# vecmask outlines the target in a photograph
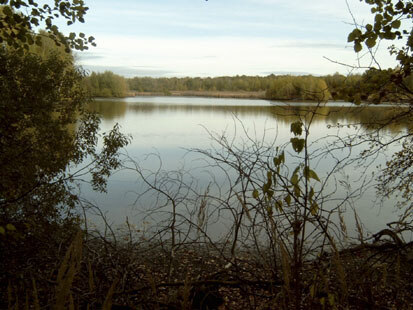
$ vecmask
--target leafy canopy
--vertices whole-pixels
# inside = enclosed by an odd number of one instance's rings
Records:
[[[390,52],[399,63],[399,68],[392,70],[371,69],[362,76],[366,86],[366,91],[369,96],[374,96],[373,101],[378,103],[384,100],[392,102],[403,102],[404,106],[398,106],[398,115],[393,116],[385,121],[379,128],[402,121],[408,124],[413,124],[413,2],[409,0],[363,0],[371,6],[371,11],[374,15],[374,23],[362,27],[358,26],[348,35],[348,42],[354,42],[354,48],[356,52],[362,51],[362,42],[370,49],[376,46],[379,40],[403,40],[403,46],[397,47],[393,44],[390,48]],[[401,150],[395,153],[387,163],[378,179],[379,183],[377,187],[379,193],[384,196],[399,195],[401,200],[395,205],[405,210],[399,224],[407,225],[407,229],[412,229],[413,191],[411,190],[413,185],[413,129],[410,125],[405,132],[398,138],[387,143],[401,142]],[[380,148],[384,146],[380,140],[380,131],[375,138],[368,137],[369,141],[372,141],[371,145]],[[366,149],[365,154],[371,154]]]
[[[390,48],[390,52],[395,55],[399,63],[404,76],[408,76],[412,73],[413,59],[412,50],[413,52],[413,33],[412,29],[413,7],[413,2],[410,0],[401,0],[397,1],[387,0],[365,0],[363,1],[372,6],[371,11],[374,15],[374,24],[367,24],[362,27],[358,26],[348,35],[348,42],[354,42],[354,50],[359,53],[363,48],[363,42],[369,48],[375,47],[379,40],[389,40],[391,41],[405,39],[406,43],[403,47],[397,48],[394,44]],[[405,24],[407,29],[403,29]]]
[[[45,29],[51,38],[56,44],[65,46],[67,53],[70,49],[83,50],[88,49],[88,45],[95,46],[94,37],[90,36],[88,37],[83,33],[76,34],[72,32],[67,36],[61,34],[55,23],[55,19],[62,18],[66,20],[67,25],[71,25],[77,22],[84,23],[84,17],[88,9],[83,0],[73,0],[67,1],[61,0],[49,1],[53,4],[41,4],[37,1],[29,0],[0,0],[0,39],[0,43],[5,43],[9,46],[19,50],[23,49],[28,50],[32,44],[42,45],[39,36],[33,36],[36,27],[40,27]]]
[[[92,186],[98,190],[104,190],[106,179],[111,170],[118,167],[117,151],[129,142],[127,138],[120,134],[118,126],[103,137],[103,148],[100,152],[97,148],[98,130],[100,121],[97,116],[86,112],[87,95],[82,84],[83,72],[74,66],[71,61],[61,57],[56,53],[51,52],[49,57],[44,58],[32,53],[27,53],[22,56],[2,48],[0,52],[0,86],[2,90],[0,94],[0,163],[2,168],[0,172],[0,195],[1,217],[6,223],[13,222],[18,217],[37,215],[45,219],[59,217],[59,208],[73,207],[76,203],[78,198],[72,194],[71,184],[77,175],[68,171],[68,167],[79,165],[88,157],[92,162],[84,172],[92,172]]]

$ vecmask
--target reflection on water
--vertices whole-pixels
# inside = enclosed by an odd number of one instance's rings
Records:
[[[278,123],[289,124],[297,119],[297,115],[302,115],[310,111],[317,109],[316,123],[326,123],[334,125],[339,124],[358,124],[374,126],[382,124],[393,116],[400,113],[402,109],[398,106],[356,106],[347,102],[329,102],[325,104],[318,105],[314,103],[302,102],[279,102],[264,100],[244,99],[178,97],[132,97],[132,98],[109,100],[96,100],[89,106],[93,111],[97,112],[106,120],[120,120],[126,117],[126,113],[142,114],[179,113],[186,114],[190,113],[217,114],[228,114],[251,118],[256,117],[266,117],[275,119]],[[406,119],[392,124],[386,128],[397,133],[410,125],[410,120]]]
[[[159,161],[143,161],[146,154],[157,153],[164,169],[175,170],[184,164],[188,170],[199,164],[195,155],[186,151],[190,149],[209,149],[214,145],[211,141],[210,133],[225,134],[235,144],[251,143],[250,138],[256,140],[275,141],[275,145],[282,145],[291,139],[290,124],[316,107],[314,103],[286,103],[262,100],[182,97],[134,97],[115,100],[96,100],[90,105],[91,109],[102,115],[101,131],[107,131],[116,123],[120,124],[123,132],[132,135],[133,139],[125,151],[137,161],[144,164],[145,169],[153,170],[158,167]],[[400,108],[391,106],[355,107],[348,103],[340,102],[326,104],[317,108],[317,115],[310,129],[310,139],[313,143],[311,147],[314,154],[320,153],[319,158],[312,165],[320,176],[327,174],[334,164],[331,158],[321,154],[320,149],[332,142],[326,136],[339,137],[360,132],[374,126],[381,123],[383,119],[400,112]],[[97,195],[85,186],[82,190],[85,196],[103,208],[115,222],[123,222],[126,216],[139,219],[140,209],[134,204],[141,185],[135,173],[122,171],[109,179],[108,195]],[[387,202],[382,209],[375,208],[375,192],[371,189],[357,204],[362,205],[359,215],[370,230],[376,231],[394,218],[392,206]],[[388,133],[394,135],[406,129],[411,124],[407,121],[394,124],[388,128]],[[352,168],[342,172],[355,180],[366,172],[361,168]],[[376,163],[385,163],[391,151],[376,157]],[[204,169],[203,174],[193,175],[198,182],[207,182]],[[349,156],[345,151],[341,150],[334,154],[335,158]],[[355,154],[363,149],[354,147],[351,151]],[[337,124],[350,125],[343,127],[333,127]]]
[[[124,117],[126,113],[127,109],[127,103],[124,101],[115,101],[117,102],[102,100],[96,100],[89,105],[90,110],[94,112],[96,112],[101,115],[103,119],[108,120],[119,119]]]

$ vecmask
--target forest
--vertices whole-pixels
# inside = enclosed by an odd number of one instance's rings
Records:
[[[360,25],[356,23],[346,39],[356,53],[365,52],[371,57],[381,41],[405,43],[390,47],[389,53],[398,64],[390,70],[372,66],[359,75],[297,76],[282,75],[202,78],[193,77],[177,78],[123,77],[109,71],[89,74],[77,65],[74,53],[95,46],[95,38],[80,32],[61,33],[62,22],[71,27],[84,23],[89,9],[83,1],[50,1],[21,0],[0,2],[0,309],[295,309],[413,309],[413,303],[413,190],[413,33],[412,28],[413,4],[410,0],[365,0],[375,22]],[[311,105],[282,107],[288,118],[288,138],[284,144],[267,144],[253,136],[242,126],[237,134],[247,134],[244,144],[238,145],[230,135],[210,133],[211,147],[195,149],[212,181],[202,188],[192,172],[183,170],[169,171],[156,166],[163,158],[153,152],[140,161],[129,156],[127,149],[134,137],[122,132],[119,124],[101,132],[102,118],[89,110],[94,97],[122,97],[144,93],[169,95],[174,92],[258,92],[261,99],[313,101]],[[117,226],[95,202],[82,197],[81,186],[89,186],[94,192],[107,193],[109,176],[132,173],[146,186],[143,194],[151,195],[155,204],[148,217],[161,214],[163,218],[151,229],[136,227],[127,215],[122,226]],[[392,109],[380,118],[354,118],[355,122],[343,125],[335,118],[335,131],[354,129],[354,134],[346,136],[331,135],[315,150],[312,138],[315,117],[331,113],[327,100],[346,100],[362,108],[390,102],[382,107]],[[373,188],[377,199],[390,199],[400,217],[379,231],[369,235],[357,214],[354,201],[368,188]],[[342,178],[343,168],[353,163],[360,174],[361,186],[352,190],[348,180]],[[223,216],[228,233],[218,241],[209,232]],[[382,166],[377,162],[380,152],[395,147]],[[212,174],[212,168],[220,170],[226,181],[227,188]],[[351,216],[355,220],[355,232],[349,231],[345,221]],[[338,199],[332,196],[340,185],[348,190]],[[91,222],[91,215],[100,220],[101,227]],[[315,165],[328,159],[331,164],[327,166]],[[326,201],[334,202],[334,208],[327,208]],[[388,128],[404,125],[391,133]],[[369,115],[371,110],[356,110]],[[345,161],[335,154],[345,154]],[[368,168],[375,170],[367,176]]]
[[[393,75],[397,73],[397,69],[378,70],[373,68],[362,74],[354,74],[345,76],[338,73],[330,75],[317,77],[309,75],[305,76],[280,75],[258,76],[244,76],[205,78],[193,77],[177,78],[161,78],[143,77],[125,78],[108,71],[101,73],[93,72],[85,78],[85,85],[92,97],[124,97],[136,95],[148,95],[152,94],[159,95],[183,95],[218,96],[229,91],[231,97],[244,97],[247,92],[251,97],[274,100],[296,100],[301,101],[338,100],[361,103],[361,101],[375,103],[401,101],[409,99],[396,95],[404,91],[391,81]],[[403,78],[403,86],[413,90],[413,79],[411,76]]]

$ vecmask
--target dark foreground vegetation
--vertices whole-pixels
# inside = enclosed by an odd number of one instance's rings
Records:
[[[33,308],[124,309],[290,309],[294,301],[294,289],[290,277],[293,270],[281,263],[283,259],[290,263],[288,256],[281,256],[279,262],[271,261],[269,248],[267,254],[258,253],[255,249],[242,249],[235,257],[220,251],[221,245],[194,244],[180,245],[172,257],[167,244],[130,237],[134,235],[134,231],[124,231],[124,235],[118,235],[119,241],[84,232],[76,232],[75,227],[58,229],[46,241],[22,239],[17,232],[8,233],[8,243],[2,246],[8,255],[2,257],[2,267],[6,268],[1,276],[1,309]],[[413,289],[412,276],[412,260],[406,254],[408,246],[390,241],[382,241],[349,248],[335,253],[326,253],[321,257],[304,262],[300,268],[302,275],[300,307],[304,309],[411,309],[413,302],[411,294]]]
[[[359,78],[336,75],[329,77],[244,77],[205,79],[134,79],[138,91],[147,91],[142,82],[186,85],[186,90],[204,90],[206,83],[230,82],[220,90],[266,91],[271,98],[315,100],[316,105],[298,110],[291,124],[291,139],[286,145],[268,144],[249,138],[244,145],[236,145],[231,137],[210,135],[215,146],[207,150],[192,150],[205,157],[205,168],[220,168],[226,179],[225,187],[212,179],[207,188],[199,188],[188,171],[146,171],[144,165],[125,157],[121,161],[119,151],[130,142],[128,137],[120,133],[117,125],[109,133],[99,134],[99,117],[87,111],[88,100],[99,85],[99,95],[121,96],[126,87],[122,78],[110,73],[94,74],[85,82],[82,70],[76,67],[70,49],[84,50],[95,40],[82,34],[62,35],[52,21],[59,17],[69,23],[82,22],[87,9],[81,1],[57,1],[49,6],[40,6],[34,1],[4,1],[0,13],[0,167],[0,309],[336,309],[412,309],[413,243],[403,237],[412,232],[413,193],[412,189],[413,130],[408,126],[400,135],[384,139],[385,128],[399,122],[413,124],[412,61],[412,26],[403,31],[401,21],[411,20],[413,11],[412,1],[366,0],[375,16],[374,25],[357,26],[348,38],[356,52],[374,47],[378,40],[406,39],[406,45],[399,49],[393,47],[391,51],[397,58],[399,68],[391,70],[370,69]],[[88,181],[96,191],[105,191],[110,172],[120,168],[134,172],[146,186],[140,197],[153,194],[155,204],[148,209],[149,215],[162,214],[162,218],[150,229],[135,228],[127,218],[123,227],[112,227],[100,209],[78,196],[75,186]],[[391,116],[365,125],[369,130],[327,141],[325,148],[312,149],[311,133],[313,120],[330,96],[343,99],[347,96],[356,103],[367,100],[377,103],[390,100],[403,103]],[[372,236],[366,236],[354,208],[357,236],[349,234],[343,214],[372,179],[376,181],[377,196],[395,198],[395,206],[401,213],[400,219]],[[339,179],[340,168],[357,160],[362,168],[375,165],[375,156],[383,148],[398,141],[401,147],[376,174],[338,200],[328,186],[350,188],[344,179]],[[221,216],[227,220],[222,237],[218,240],[210,233]],[[319,176],[313,163],[328,158],[332,163],[331,170]],[[87,219],[90,214],[98,215],[102,223],[96,230]],[[340,158],[332,154],[331,149],[338,149],[347,156]],[[35,26],[43,26],[47,32],[33,33]],[[351,158],[354,145],[364,148]],[[352,88],[353,79],[364,80]],[[114,90],[106,81],[116,81]]]

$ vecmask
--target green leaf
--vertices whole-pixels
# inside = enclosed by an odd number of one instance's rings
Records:
[[[356,28],[356,29],[353,30],[348,36],[348,42],[352,42],[359,38],[362,34],[360,30]]]
[[[320,303],[323,307],[323,309],[325,304],[326,298],[325,297],[321,297],[320,299]]]
[[[354,45],[354,49],[356,53],[360,52],[362,49],[362,45],[358,42],[357,41]]]
[[[299,186],[297,185],[295,185],[293,191],[294,189],[294,194],[296,198],[297,196],[297,198],[301,196],[301,191]]]
[[[309,199],[311,202],[313,198],[315,193],[314,190],[313,186],[312,188],[311,186],[309,195]]]
[[[296,136],[297,136],[301,135],[303,130],[302,129],[303,123],[301,121],[297,121],[297,122],[292,123],[290,129],[291,132]]]
[[[332,294],[328,293],[328,298],[330,306],[334,306],[335,304],[335,296]]]
[[[294,169],[293,174],[294,175],[298,174],[299,171],[301,167],[301,165],[299,165]]]
[[[283,151],[278,157],[274,157],[273,161],[275,166],[276,166],[276,167],[280,165],[280,164],[285,162],[285,156]]]
[[[396,37],[396,35],[390,31],[386,31],[383,35],[383,39],[384,38],[388,40],[394,40]]]
[[[379,24],[382,22],[383,18],[384,17],[380,14],[377,14],[375,17],[375,22]]]
[[[396,4],[395,8],[398,10],[402,10],[404,7],[404,3],[401,1],[400,1]]]
[[[287,195],[284,199],[286,203],[290,206],[291,202],[291,196],[289,195]]]
[[[304,169],[304,174],[307,179],[310,179],[311,178],[319,182],[321,182],[318,176],[315,171],[312,170],[308,167],[306,167],[305,171]]]
[[[33,17],[32,17],[30,22],[35,25],[38,26],[39,24],[39,20],[37,18]]]
[[[305,140],[304,139],[296,138],[291,138],[290,141],[292,144],[293,149],[298,153],[300,153],[303,149],[305,144]]]
[[[272,171],[267,171],[267,178],[268,182],[272,181]]]
[[[319,209],[319,207],[317,203],[315,202],[311,205],[310,209],[310,213],[314,216],[316,215]]]
[[[400,20],[396,20],[391,23],[392,28],[398,29],[398,27],[399,29],[401,25],[401,21]]]
[[[365,27],[368,32],[372,31],[373,30],[373,26],[371,24],[367,24]]]
[[[293,175],[290,180],[290,181],[293,185],[297,185],[299,180],[298,175],[299,174],[293,174]]]
[[[3,13],[9,17],[10,17],[14,14],[13,13],[10,7],[8,6],[4,6],[3,9]]]
[[[9,223],[9,224],[6,225],[6,229],[10,231],[16,231],[16,229],[14,225]]]
[[[258,199],[259,195],[259,193],[257,189],[254,189],[253,194],[253,198]]]
[[[371,37],[367,39],[365,43],[366,43],[367,47],[370,48],[374,47],[376,44],[376,39],[373,37]]]
[[[6,232],[3,226],[0,226],[0,234],[5,235]]]
[[[314,298],[316,291],[316,285],[314,284],[310,286],[310,295],[313,299]]]
[[[283,212],[282,203],[282,201],[278,201],[280,200],[276,201],[275,205],[276,209],[280,212]]]

